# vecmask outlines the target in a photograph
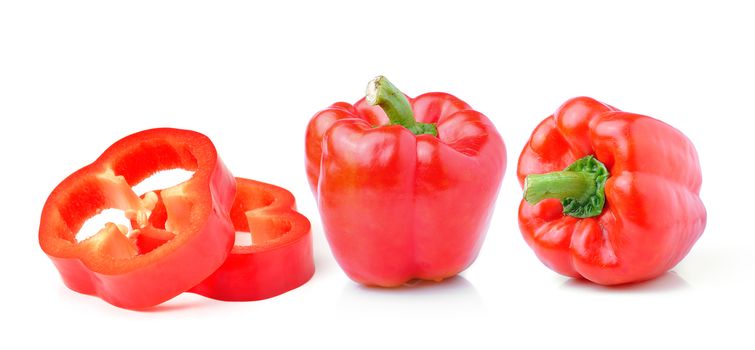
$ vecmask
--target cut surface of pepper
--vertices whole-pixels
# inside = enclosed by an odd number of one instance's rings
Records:
[[[296,211],[295,197],[288,191],[278,186],[247,179],[237,178],[237,194],[230,214],[236,231],[250,233],[252,237],[251,245],[236,244],[222,266],[191,291],[214,299],[229,301],[252,301],[270,298],[294,289],[306,283],[313,275],[315,270],[313,258],[311,229],[309,220]]]

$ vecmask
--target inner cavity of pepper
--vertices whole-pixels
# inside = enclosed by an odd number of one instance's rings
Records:
[[[236,233],[234,245],[234,251],[242,251],[251,247],[265,245],[273,242],[285,234],[291,231],[291,223],[280,211],[275,209],[276,204],[274,195],[265,191],[256,190],[246,192],[244,188],[240,187],[231,212],[231,217]]]
[[[239,230],[240,225],[234,224],[237,230],[234,246],[237,248],[241,248],[271,244],[284,235],[291,231],[292,227],[291,221],[280,213],[268,212],[263,208],[256,210],[251,210],[245,213],[247,230]]]
[[[75,236],[75,241],[79,244],[114,258],[125,258],[148,253],[166,243],[184,230],[186,218],[190,216],[192,205],[185,195],[184,186],[193,175],[192,171],[181,169],[173,169],[158,172],[131,187],[123,176],[118,176],[109,171],[97,176],[97,186],[106,202],[105,209],[97,208],[96,215],[86,220]],[[143,193],[140,197],[136,193]]]

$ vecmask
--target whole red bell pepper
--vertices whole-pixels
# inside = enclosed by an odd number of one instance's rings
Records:
[[[640,281],[657,277],[672,268],[685,257],[704,230],[706,223],[706,211],[699,196],[702,179],[697,153],[689,139],[675,128],[650,117],[624,112],[587,97],[570,99],[536,128],[519,158],[518,177],[525,193],[519,209],[519,222],[522,235],[543,263],[555,271],[566,276],[582,277],[599,284],[610,285]]]
[[[317,199],[327,238],[337,261],[349,277],[360,283],[381,286],[397,286],[413,279],[441,280],[456,275],[474,262],[483,241],[506,166],[506,154],[503,141],[490,120],[454,96],[444,93],[427,93],[410,100],[383,77],[378,77],[368,85],[367,97],[354,105],[337,103],[315,115],[309,123],[306,138],[306,167],[311,188]]]
[[[251,233],[252,245],[236,244],[224,264],[208,278],[190,291],[215,299],[230,301],[250,301],[270,298],[298,287],[308,281],[314,273],[314,266],[310,223],[307,218],[295,211],[296,206],[294,197],[289,191],[276,186],[248,179],[236,178],[237,193],[230,215],[237,232]]]
[[[203,135],[190,131],[164,128],[144,131],[125,137],[111,146],[93,163],[73,173],[55,188],[45,203],[40,221],[39,244],[54,263],[68,287],[81,293],[96,295],[114,305],[125,308],[140,309],[159,304],[197,285],[223,264],[233,244],[234,232],[229,216],[236,189],[234,178],[223,164],[210,140]],[[195,172],[190,180],[160,192],[161,208],[156,208],[158,198],[154,192],[139,198],[131,188],[157,171],[180,168]],[[133,231],[110,223],[94,236],[78,242],[75,236],[86,220],[107,208],[122,209],[134,224]]]

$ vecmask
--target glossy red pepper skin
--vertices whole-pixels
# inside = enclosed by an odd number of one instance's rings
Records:
[[[310,186],[316,197],[327,238],[337,261],[351,279],[364,284],[388,287],[397,286],[413,279],[441,280],[458,274],[474,261],[483,242],[506,165],[506,154],[503,141],[493,125],[486,117],[452,95],[441,93],[428,93],[409,100],[417,122],[436,123],[439,136],[415,135],[402,126],[388,125],[388,119],[381,108],[371,106],[363,99],[355,104],[337,103],[315,115],[309,123],[306,136],[306,165]]]
[[[228,215],[235,193],[235,180],[218,156],[214,146],[206,136],[192,131],[162,128],[143,131],[126,137],[112,145],[93,163],[73,173],[54,189],[44,206],[40,222],[39,237],[40,246],[57,267],[66,285],[77,292],[95,295],[116,306],[132,309],[142,309],[159,304],[200,283],[224,262],[233,244],[234,232]],[[161,192],[168,205],[162,210],[165,215],[167,230],[154,227],[152,217],[153,205],[140,199],[130,188],[156,172],[175,168],[181,168],[195,172],[192,179]],[[76,234],[87,219],[106,208],[117,208],[131,213],[138,226],[126,235],[111,224],[94,236],[80,242],[76,242]],[[156,246],[145,243],[140,237],[175,235],[167,243]]]
[[[650,117],[624,112],[587,97],[570,99],[536,128],[520,155],[518,166],[518,179],[523,186],[526,175],[560,171],[578,159],[592,154],[607,167],[610,174],[605,187],[606,203],[601,214],[595,217],[580,219],[564,215],[559,199],[547,199],[533,206],[522,200],[519,211],[519,225],[524,238],[542,262],[558,273],[573,277],[582,277],[599,284],[612,285],[641,281],[657,277],[675,266],[685,257],[704,230],[706,223],[706,211],[699,196],[702,179],[697,153],[693,145],[687,137],[669,125]]]
[[[252,233],[253,245],[235,245],[224,264],[208,278],[190,291],[195,293],[219,300],[232,301],[255,301],[273,297],[303,285],[313,276],[315,270],[313,258],[311,228],[310,223],[307,218],[295,211],[296,207],[294,196],[288,191],[276,186],[248,179],[237,178],[237,194],[230,214],[236,231]]]

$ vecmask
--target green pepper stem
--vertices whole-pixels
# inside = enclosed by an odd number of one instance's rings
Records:
[[[556,198],[562,200],[569,198],[573,198],[580,202],[596,192],[596,176],[590,173],[570,171],[560,171],[544,174],[534,174],[526,176],[525,185],[525,192],[524,197],[527,202],[533,205],[547,198]]]
[[[577,160],[562,171],[553,172],[545,174],[534,174],[526,176],[524,190],[524,198],[529,204],[534,205],[547,198],[553,198],[560,199],[563,209],[563,213],[572,217],[585,218],[601,215],[605,202],[605,188],[607,179],[610,175],[606,166],[593,156],[590,155]]]
[[[434,124],[417,122],[412,111],[411,105],[405,95],[386,78],[383,76],[379,76],[368,83],[366,94],[366,99],[369,104],[374,106],[377,105],[382,108],[388,117],[391,125],[400,125],[408,129],[416,135],[429,134],[434,136],[438,135],[437,128]]]

